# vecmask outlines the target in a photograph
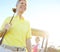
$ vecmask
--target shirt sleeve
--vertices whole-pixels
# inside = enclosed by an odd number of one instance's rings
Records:
[[[4,30],[3,29],[5,25],[5,24],[9,23],[10,19],[10,17],[7,17],[4,21],[0,28],[0,30]]]
[[[28,26],[28,31],[26,37],[28,39],[32,37],[31,30],[30,23]]]

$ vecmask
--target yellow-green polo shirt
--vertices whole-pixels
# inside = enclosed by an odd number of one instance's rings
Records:
[[[22,47],[26,47],[26,39],[32,38],[31,37],[31,30],[29,22],[27,21],[23,18],[19,18],[19,16],[15,16],[12,21],[12,24],[10,30],[9,28],[9,32],[8,30],[3,40],[2,44],[5,44],[11,46]],[[12,17],[8,17],[4,22],[3,26],[2,24],[2,29],[6,23],[10,23],[9,22],[11,18]]]

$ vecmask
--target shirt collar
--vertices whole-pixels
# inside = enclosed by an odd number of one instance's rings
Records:
[[[18,15],[17,14],[15,17],[20,19],[20,20],[24,20],[24,19],[23,15],[21,19]]]

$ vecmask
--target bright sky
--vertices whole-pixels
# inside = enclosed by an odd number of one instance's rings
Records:
[[[56,46],[60,45],[60,0],[28,0],[27,2],[28,4],[26,12],[24,13],[24,17],[30,21],[31,27],[35,28],[48,32],[49,38],[49,45],[51,45],[51,44]],[[0,0],[0,24],[2,24],[5,18],[12,15],[13,14],[12,9],[13,8],[14,8],[17,0],[9,0],[11,1],[7,0]]]

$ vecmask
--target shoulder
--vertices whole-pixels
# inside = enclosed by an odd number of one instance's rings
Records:
[[[24,21],[26,24],[30,26],[30,22],[28,20],[24,19]]]
[[[11,18],[11,16],[7,17],[4,19],[4,22],[9,22]]]
[[[13,17],[9,16],[8,17],[7,16],[5,20],[9,20]]]

